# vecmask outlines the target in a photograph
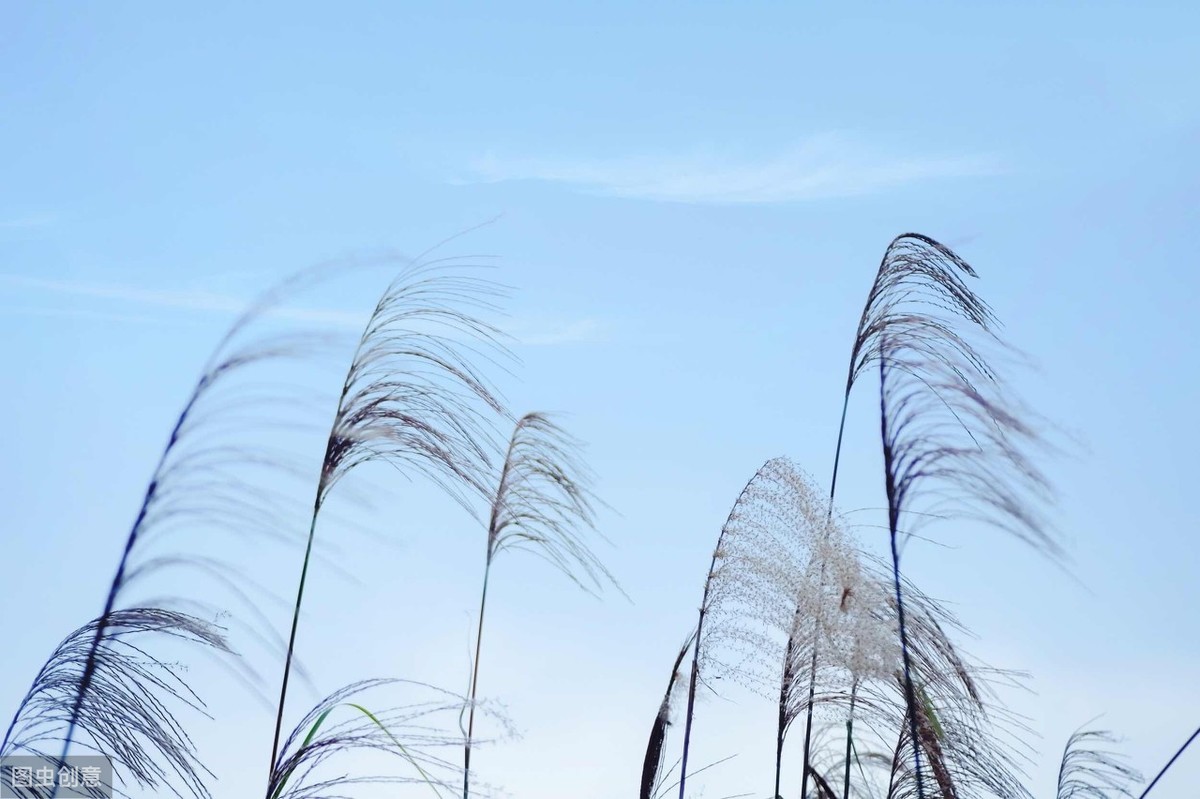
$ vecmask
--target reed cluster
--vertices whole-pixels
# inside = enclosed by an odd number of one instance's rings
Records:
[[[589,592],[620,588],[595,553],[598,500],[578,443],[546,412],[512,413],[488,374],[507,358],[502,335],[484,319],[504,292],[459,263],[427,255],[405,263],[377,301],[351,355],[329,424],[318,472],[308,476],[311,507],[299,529],[287,529],[263,492],[230,470],[232,464],[287,469],[286,461],[231,440],[227,419],[254,401],[237,378],[273,362],[306,355],[317,338],[254,334],[256,322],[295,291],[327,278],[328,266],[300,273],[265,292],[223,337],[182,407],[119,551],[115,573],[97,616],[64,638],[32,681],[0,743],[0,755],[36,754],[60,766],[71,753],[105,753],[115,764],[115,784],[96,790],[208,799],[213,777],[186,731],[207,706],[186,679],[186,658],[213,656],[250,685],[278,686],[273,728],[262,730],[265,799],[354,796],[357,785],[392,784],[443,797],[486,793],[476,776],[477,718],[490,712],[478,701],[489,581],[502,552],[535,554]],[[963,626],[944,606],[905,577],[903,547],[920,526],[983,520],[1057,560],[1064,552],[1044,513],[1052,491],[1037,462],[1046,448],[1040,420],[1011,395],[998,364],[1008,357],[994,312],[972,289],[975,271],[949,248],[926,236],[905,233],[886,247],[852,342],[827,490],[787,457],[768,460],[748,480],[718,532],[694,623],[671,653],[669,680],[651,726],[639,783],[639,799],[688,795],[688,780],[701,770],[689,759],[693,737],[704,734],[696,697],[720,679],[774,704],[776,724],[760,741],[773,749],[773,774],[745,775],[746,790],[782,798],[784,775],[796,766],[803,799],[1026,797],[1024,726],[997,700],[997,685],[1021,676],[981,664],[962,650]],[[300,670],[304,594],[326,526],[326,503],[360,466],[380,462],[479,513],[482,565],[473,654],[463,693],[389,676],[361,678],[303,710],[289,700],[289,682]],[[174,548],[197,528],[271,537],[293,547],[296,561],[284,565],[296,592],[286,619],[271,619],[248,600],[214,610],[211,596],[135,598],[129,587],[145,577],[181,569],[202,570],[246,600],[236,565]],[[877,390],[883,490],[888,558],[871,555],[835,502],[852,391],[873,381]],[[1065,745],[1056,799],[1134,796],[1141,777],[1110,749],[1113,738],[1105,731],[1081,728]],[[228,623],[250,628],[275,656],[277,675],[248,670],[229,641]],[[350,774],[338,763],[354,751],[387,754],[388,771]],[[11,787],[20,796],[56,796],[56,790]],[[670,732],[683,705],[678,742]],[[802,726],[802,746],[786,746]]]

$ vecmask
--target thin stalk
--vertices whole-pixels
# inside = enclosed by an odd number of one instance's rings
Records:
[[[852,685],[850,700],[849,716],[846,723],[846,749],[844,773],[843,799],[849,799],[850,773],[851,760],[853,741],[853,723],[855,704],[858,684],[856,680]]]
[[[915,693],[911,677],[911,669],[906,630],[897,541],[899,525],[900,500],[896,477],[887,410],[886,375],[886,359],[880,358],[880,388],[881,430],[886,494],[888,502],[888,514],[890,545],[904,673],[906,704],[913,750],[918,799],[924,799],[923,782],[920,766],[920,747],[918,735],[915,702]]]
[[[482,589],[476,643],[470,689],[468,725],[466,739],[464,745],[464,786],[463,795],[464,799],[469,799],[469,774],[471,749],[473,738],[473,731],[482,635],[487,592],[491,561],[489,557],[485,570]]]
[[[907,712],[913,748],[918,799],[924,799],[923,781],[920,768],[920,752],[915,705],[915,692],[911,676],[910,660],[907,643],[899,566],[899,559],[894,521],[891,537],[891,547],[894,583],[897,601],[898,618],[903,660]]]
[[[295,647],[298,623],[315,534],[315,528],[320,509],[320,493],[318,493],[318,499],[315,501],[297,593],[285,662],[273,738],[273,745],[268,776],[268,785],[274,772],[278,755],[286,697]]]
[[[679,785],[679,799],[685,799],[685,788],[690,740],[690,733],[693,719],[696,690],[699,673],[698,653],[705,614],[708,591],[707,580],[697,626],[697,642],[694,650],[690,672],[688,695],[685,719],[685,725]],[[715,553],[712,566],[715,567]]]
[[[158,481],[168,457],[177,443],[182,429],[198,399],[211,381],[206,373],[199,381],[177,419],[158,462],[129,535],[115,574],[86,659],[67,730],[64,736],[60,762],[65,763],[86,695],[92,683],[96,668],[96,656],[107,628],[107,621],[114,611],[119,592],[124,583],[127,566],[150,506],[158,491]],[[51,792],[51,799],[56,798],[58,786],[57,780]],[[11,734],[12,724],[7,733]]]
[[[298,623],[315,535],[316,524],[332,474],[333,453],[338,425],[351,388],[354,373],[353,366],[348,372],[339,395],[336,412],[330,430],[314,497],[314,503],[297,592],[281,684],[267,782],[269,786],[278,758],[287,691],[294,654]],[[361,337],[355,353],[356,361],[381,306],[378,304]]]
[[[873,796],[871,792],[870,783],[867,779],[867,775],[863,766],[856,746],[855,747],[851,741],[851,747],[854,759],[861,777],[863,785],[869,798]]]
[[[845,396],[840,420],[832,474],[830,490],[831,511],[832,513],[832,504],[835,494],[842,447],[847,415],[850,390],[848,385]]]
[[[801,799],[806,799],[811,753],[811,732],[814,707],[816,670],[819,642],[819,636],[814,636],[812,661],[810,670],[809,699],[806,715],[806,726],[803,756]],[[852,383],[848,383],[841,412],[830,487],[830,499],[829,514],[832,515],[841,454],[844,437],[850,392]],[[824,565],[822,565],[822,577],[824,572]]]
[[[810,770],[811,737],[813,713],[815,697],[815,685],[819,640],[819,636],[814,636],[809,683],[809,692],[807,710],[802,770],[803,770],[800,799],[806,799],[808,778]]]
[[[711,560],[699,610],[695,642],[690,673],[680,772],[679,789],[679,799],[685,799],[685,790],[691,730],[694,716],[694,708],[697,684],[699,679],[699,659],[703,641],[703,626],[707,610],[714,572],[728,526],[728,521],[720,534]],[[757,472],[755,476],[745,485],[733,507],[737,508],[758,476]]]
[[[780,797],[782,757],[783,746],[788,724],[787,710],[789,690],[794,676],[790,670],[791,654],[794,648],[794,639],[789,637],[784,660],[784,675],[781,684],[778,719],[774,795],[775,799]]]
[[[1149,792],[1195,739],[1200,736],[1200,726],[1187,740],[1160,771],[1141,794],[1138,799],[1144,799]]]

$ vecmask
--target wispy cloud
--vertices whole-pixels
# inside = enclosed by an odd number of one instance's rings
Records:
[[[534,319],[514,320],[503,326],[505,332],[516,340],[519,344],[531,346],[545,346],[582,343],[593,343],[603,340],[606,335],[606,326],[599,320],[591,318],[569,320],[559,319],[554,320]]]
[[[22,306],[0,306],[0,317],[11,316],[27,316],[91,320],[141,324],[162,324],[169,321],[167,318],[138,314],[116,313],[77,308],[40,307]]]
[[[45,294],[108,300],[124,306],[230,314],[242,313],[252,301],[245,297],[211,291],[151,289],[128,285],[39,278],[19,275],[0,274],[0,285],[30,289]],[[544,346],[594,342],[605,338],[605,325],[594,318],[525,318],[510,320],[501,327],[520,345]],[[151,323],[165,320],[151,316],[94,308],[29,306],[11,305],[0,307],[0,315],[16,315],[77,318],[107,321]],[[370,312],[349,312],[331,309],[282,307],[270,310],[267,315],[277,318],[360,332]]]
[[[56,294],[104,299],[142,306],[230,314],[242,313],[252,301],[245,297],[200,290],[174,290],[152,289],[119,284],[106,284],[37,278],[25,276],[0,274],[0,283]],[[326,309],[281,307],[273,309],[267,314],[278,318],[355,329],[360,329],[365,322],[368,314]],[[60,309],[62,313],[77,315],[95,313],[91,311],[76,311],[72,309]],[[42,309],[42,314],[48,313],[51,309]]]
[[[793,202],[871,194],[925,180],[995,175],[1002,169],[994,156],[953,154],[898,156],[834,135],[814,136],[784,151],[757,158],[735,158],[710,151],[648,157],[589,159],[504,158],[491,153],[469,164],[469,176],[454,181],[460,183],[524,180],[560,183],[588,193],[660,201],[703,204],[757,204]]]
[[[55,217],[48,215],[31,215],[28,216],[4,219],[0,219],[0,229],[26,229],[46,227],[55,223]]]

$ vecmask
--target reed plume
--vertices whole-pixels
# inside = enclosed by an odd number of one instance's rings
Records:
[[[1006,529],[1043,550],[1058,554],[1058,546],[1034,506],[1048,496],[1048,483],[1029,458],[1026,450],[1040,443],[1035,429],[1024,421],[989,363],[988,350],[998,345],[995,313],[968,286],[965,278],[975,278],[974,269],[944,245],[920,234],[903,234],[887,247],[859,323],[849,365],[846,394],[869,368],[877,365],[880,377],[880,419],[894,585],[905,674],[911,740],[919,741],[917,707],[911,680],[899,559],[901,540],[914,529],[902,530],[901,521],[919,493],[931,501],[925,514],[982,519]],[[912,746],[918,796],[923,795],[920,746]]]
[[[581,587],[598,589],[605,583],[616,583],[588,546],[583,534],[595,528],[594,497],[591,490],[592,475],[580,458],[578,443],[544,413],[531,412],[518,419],[510,440],[490,507],[485,561],[475,650],[469,689],[468,719],[464,749],[464,799],[469,796],[470,766],[481,647],[489,577],[496,556],[506,549],[525,549],[543,558]]]
[[[1023,784],[1025,755],[1018,742],[1030,732],[999,703],[995,688],[998,683],[1019,684],[1023,675],[987,667],[972,661],[952,640],[951,634],[964,632],[961,623],[938,602],[925,594],[908,580],[903,581],[908,639],[908,663],[916,701],[917,736],[912,733],[903,653],[897,636],[899,607],[888,588],[892,578],[885,565],[869,559],[880,594],[890,599],[875,610],[893,633],[889,673],[860,682],[857,693],[857,712],[862,725],[880,739],[900,731],[895,747],[885,760],[889,765],[888,796],[919,796],[928,784],[936,786],[935,795],[942,797],[1001,797],[1029,799]]]
[[[424,784],[435,797],[452,796],[458,769],[442,753],[461,745],[461,738],[443,733],[444,722],[439,720],[461,711],[463,698],[425,684],[395,679],[375,679],[357,682],[341,688],[312,707],[284,742],[267,788],[266,799],[336,799],[355,786],[374,784]],[[390,775],[358,774],[354,776],[330,768],[330,761],[370,751],[381,752],[398,761],[398,773]],[[369,709],[367,695],[396,687],[427,694],[422,700],[380,710]]]
[[[971,797],[1003,797],[1007,799],[1028,799],[1031,795],[1025,788],[1016,750],[1003,736],[1008,730],[996,730],[996,720],[962,695],[949,695],[923,683],[914,677],[916,688],[917,745],[913,746],[907,711],[896,714],[894,727],[902,732],[903,746],[921,751],[920,766],[925,772],[918,776],[904,756],[899,759],[904,768],[894,775],[888,794],[900,796],[916,796],[931,785],[935,787],[934,794],[942,799],[967,799]],[[894,681],[895,706],[904,708],[906,688],[903,674],[897,670]]]
[[[312,557],[318,518],[333,488],[355,468],[371,462],[386,462],[405,474],[427,478],[469,508],[469,496],[487,496],[486,476],[493,452],[489,412],[506,413],[499,399],[470,361],[470,356],[489,357],[503,352],[494,329],[473,314],[492,308],[487,300],[498,292],[491,282],[454,273],[445,261],[424,262],[419,260],[402,270],[380,297],[357,344],[341,390],[326,445],[314,498],[282,674],[269,773],[277,772],[283,720],[306,581]]]
[[[208,601],[174,596],[124,607],[130,588],[141,579],[173,567],[203,567],[198,558],[154,553],[153,544],[166,540],[185,523],[200,523],[210,533],[221,528],[241,535],[248,531],[279,533],[258,509],[264,496],[224,469],[232,462],[273,465],[273,461],[221,438],[229,426],[221,420],[229,405],[246,404],[247,398],[238,394],[238,377],[258,364],[296,356],[310,350],[316,339],[301,335],[248,336],[247,331],[255,321],[293,293],[327,276],[333,265],[324,264],[295,274],[260,295],[227,331],[214,350],[175,421],[126,539],[100,615],[70,635],[52,654],[16,712],[5,742],[11,748],[33,728],[44,746],[50,728],[61,726],[61,752],[53,761],[63,763],[80,731],[90,740],[89,746],[113,753],[114,767],[146,786],[208,796],[202,777],[205,772],[186,733],[172,715],[179,699],[193,708],[201,707],[170,666],[154,658],[142,638],[166,637],[232,655],[222,630],[198,616],[170,609],[171,605],[213,610]],[[234,657],[224,662],[247,679],[254,676]],[[108,702],[115,702],[111,716],[105,707]],[[179,783],[165,781],[171,773]]]
[[[719,534],[705,582],[700,608],[688,687],[679,796],[683,799],[696,693],[703,664],[707,663],[734,677],[761,685],[763,672],[762,647],[776,648],[750,622],[767,621],[767,629],[788,628],[795,612],[794,601],[812,542],[825,538],[824,529],[832,523],[827,504],[811,483],[788,459],[776,458],[764,464],[741,492]]]
[[[791,726],[803,713],[806,717],[802,786],[806,790],[808,777],[817,773],[811,761],[813,721],[818,682],[848,677],[851,684],[849,713],[853,714],[857,685],[880,669],[880,660],[887,661],[888,629],[878,623],[871,609],[878,599],[861,566],[859,550],[828,503],[823,501],[810,505],[819,517],[808,521],[816,535],[811,535],[807,562],[799,565],[799,580],[792,583],[791,603],[785,625],[779,632],[786,636],[779,685],[775,762],[775,795],[780,793],[784,742]],[[811,480],[807,490],[813,498],[820,495]]]
[[[1132,786],[1142,780],[1140,773],[1128,766],[1123,756],[1105,747],[1116,742],[1115,737],[1109,732],[1101,730],[1085,730],[1081,728],[1070,736],[1064,748],[1057,779],[1055,799],[1111,799],[1116,796],[1134,797]]]
[[[0,756],[34,754],[60,766],[67,762],[61,752],[66,740],[64,729],[86,737],[78,743],[89,751],[110,756],[118,772],[145,788],[169,790],[176,795],[208,796],[205,780],[210,774],[196,756],[190,740],[176,716],[184,708],[204,714],[204,704],[181,677],[179,665],[157,658],[148,651],[156,640],[168,638],[229,653],[228,646],[216,626],[193,616],[154,608],[134,608],[115,611],[76,630],[57,647],[37,675],[0,743]],[[106,627],[98,647],[92,648],[101,623]],[[88,690],[83,690],[84,674],[88,675]]]
[[[850,397],[857,381],[880,357],[880,344],[885,336],[900,334],[916,348],[929,351],[936,357],[945,344],[960,348],[973,362],[987,370],[983,360],[956,330],[956,324],[942,316],[947,312],[987,331],[996,323],[991,309],[970,290],[962,276],[975,277],[974,269],[950,250],[932,239],[919,234],[909,233],[895,238],[886,250],[858,324],[849,362],[838,429],[829,494],[831,504],[835,498]],[[809,734],[806,730],[804,761],[809,761]],[[815,657],[811,665],[810,686],[815,678]],[[806,767],[801,796],[806,792],[807,772]],[[811,727],[812,719],[810,711],[806,726]]]
[[[890,590],[892,576],[879,560],[846,547],[825,569],[824,594],[823,607],[792,633],[788,644],[802,643],[800,651],[788,651],[780,700],[781,718],[788,723],[821,707],[846,714],[846,752],[842,764],[842,797],[849,797],[855,723],[868,735],[884,737],[907,724],[903,671],[904,662],[898,635],[898,607]],[[1016,680],[1018,676],[975,664],[955,644],[952,634],[964,632],[961,624],[944,606],[904,579],[910,660],[919,699],[919,738],[926,774],[941,787],[955,785],[954,795],[1022,796],[1020,757],[1013,745],[1020,727],[999,704],[990,683],[997,680]],[[840,689],[804,690],[794,675],[807,671],[813,629],[821,636],[820,683]],[[805,773],[811,778],[817,772],[811,759],[818,752],[814,748]],[[900,773],[915,780],[911,768]],[[905,752],[911,757],[912,746],[905,743]]]

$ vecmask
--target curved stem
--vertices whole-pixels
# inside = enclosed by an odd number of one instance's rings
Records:
[[[721,550],[729,523],[728,520],[720,533],[710,564],[710,568],[707,574],[696,628],[692,662],[689,680],[688,698],[683,739],[683,746],[680,769],[679,790],[679,799],[684,799],[687,774],[687,764],[690,746],[690,736],[694,715],[695,694],[699,676],[699,659],[703,642],[703,625],[708,605],[711,588],[719,554]],[[743,488],[733,506],[736,509],[759,476],[761,469]]]
[[[850,700],[849,716],[846,723],[846,750],[844,772],[843,799],[849,799],[850,770],[853,740],[853,724],[855,704],[857,689],[857,681],[852,686]]]
[[[299,617],[315,534],[315,527],[320,509],[319,493],[315,502],[298,588],[285,662],[275,725],[268,783],[275,769],[279,751],[282,723],[289,680],[294,653]]]
[[[146,518],[148,511],[158,492],[159,480],[168,457],[179,440],[183,426],[188,419],[199,398],[210,383],[210,377],[208,373],[201,377],[176,421],[156,467],[129,535],[109,591],[103,611],[98,620],[95,634],[89,648],[64,739],[60,762],[65,763],[86,695],[91,686],[97,665],[97,654],[107,628],[107,622],[115,607],[120,588],[123,586],[129,560]],[[57,781],[51,793],[51,799],[57,796],[58,786]],[[17,722],[14,716],[13,725]]]
[[[849,390],[847,390],[844,399],[839,426],[837,442],[835,449],[835,455],[831,480],[830,491],[830,500],[831,506],[830,510],[832,513],[832,501],[835,495],[839,466],[847,415],[849,398]]]
[[[923,781],[920,764],[920,754],[915,703],[915,692],[911,677],[910,658],[907,643],[899,566],[899,558],[894,524],[891,536],[891,548],[898,617],[904,669],[904,683],[911,740],[913,746],[915,773],[917,787],[918,799],[924,799]]]
[[[794,675],[790,667],[791,661],[791,654],[794,648],[794,638],[789,637],[785,653],[783,678],[781,682],[778,716],[776,758],[774,792],[774,799],[780,799],[782,757],[783,747],[788,725],[787,708],[789,694]]]
[[[679,799],[685,799],[685,788],[690,740],[690,733],[692,725],[697,684],[699,673],[699,663],[698,658],[705,611],[703,603],[699,613],[696,644],[693,650],[693,655],[690,673],[682,755],[681,759],[679,787]],[[708,588],[706,583],[705,598],[705,604],[707,600]]]
[[[481,643],[487,592],[491,561],[490,556],[485,568],[482,590],[474,660],[470,687],[468,729],[464,745],[464,782],[463,795],[464,799],[469,799],[469,785],[470,761],[475,713]]]
[[[811,754],[811,731],[813,715],[813,704],[815,696],[815,685],[818,641],[820,636],[814,636],[813,653],[810,675],[809,699],[806,717],[806,726],[803,759],[801,791],[801,799],[806,798]],[[848,387],[845,393],[841,413],[829,494],[829,516],[833,514],[833,502],[836,492],[837,479],[840,463],[840,459],[844,438],[850,392]],[[825,569],[822,564],[822,577]]]
[[[1138,799],[1143,799],[1158,782],[1162,777],[1195,739],[1200,736],[1200,726],[1187,740],[1160,771],[1141,794]]]
[[[809,679],[809,691],[806,715],[806,725],[802,768],[803,772],[800,796],[804,799],[807,795],[807,786],[810,769],[811,737],[814,705],[815,701],[815,683],[819,640],[819,636],[814,636],[813,649]]]

